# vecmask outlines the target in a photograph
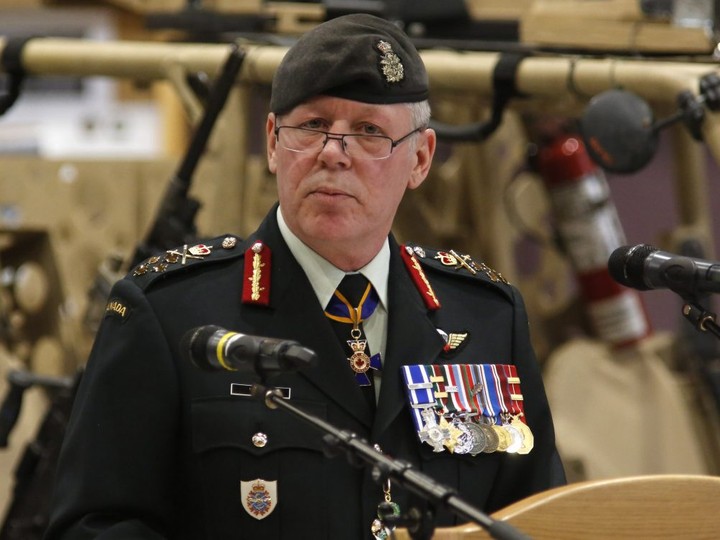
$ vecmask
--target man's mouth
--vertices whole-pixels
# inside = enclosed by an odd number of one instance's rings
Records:
[[[336,189],[326,188],[319,188],[312,191],[311,194],[316,195],[336,198],[345,197],[351,197],[351,195],[345,192]]]

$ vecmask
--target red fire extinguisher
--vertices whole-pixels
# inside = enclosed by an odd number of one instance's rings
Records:
[[[559,238],[577,274],[581,294],[587,308],[588,317],[597,337],[616,347],[622,347],[634,344],[651,334],[651,328],[646,311],[638,292],[622,286],[613,280],[607,268],[607,261],[613,250],[625,244],[625,236],[615,207],[610,197],[610,191],[603,171],[592,162],[581,139],[573,135],[561,135],[539,149],[537,160],[537,167],[549,194],[552,213]]]

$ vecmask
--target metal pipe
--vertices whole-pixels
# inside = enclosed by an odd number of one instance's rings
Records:
[[[530,56],[519,65],[515,87],[529,100],[585,102],[598,93],[620,87],[635,93],[660,109],[675,110],[677,95],[685,89],[697,94],[700,77],[717,69],[712,63],[660,61],[646,58],[634,59],[552,56]],[[168,65],[181,65],[188,72],[204,72],[213,77],[228,54],[229,46],[222,44],[204,44],[126,41],[98,41],[83,39],[42,37],[30,39],[22,49],[21,62],[27,73],[37,75],[105,76],[138,80],[167,79]],[[501,53],[433,49],[420,51],[430,76],[431,88],[436,91],[471,92],[480,97],[492,97],[492,74]],[[274,72],[288,48],[283,47],[242,43],[246,51],[246,58],[240,77],[241,81],[270,84]],[[708,112],[701,130],[716,162],[720,164],[720,124],[717,114]],[[6,40],[0,36],[0,57],[5,49]]]
[[[104,76],[148,80],[166,78],[166,63],[182,65],[189,72],[203,72],[214,76],[228,53],[229,45],[219,44],[142,42],[134,41],[97,41],[84,39],[39,37],[30,39],[22,50],[22,65],[28,73],[38,75]],[[520,64],[517,75],[517,89],[532,98],[590,97],[602,91],[620,86],[652,101],[674,103],[677,92],[687,89],[696,92],[698,78],[717,68],[711,63],[674,62],[649,59],[599,59],[588,57],[530,56]],[[490,96],[492,92],[492,73],[501,53],[440,50],[421,50],[421,55],[427,67],[432,87],[439,90],[470,91]],[[287,48],[242,43],[247,52],[240,80],[268,84]],[[6,40],[0,36],[0,56],[5,48]]]

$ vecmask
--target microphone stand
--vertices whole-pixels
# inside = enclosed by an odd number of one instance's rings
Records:
[[[716,314],[706,310],[695,301],[686,300],[687,303],[683,304],[682,312],[686,319],[697,329],[702,332],[710,332],[716,337],[720,339],[720,326],[715,322]]]
[[[331,448],[338,448],[345,451],[351,463],[365,463],[371,466],[373,479],[379,483],[389,479],[431,502],[447,509],[464,519],[476,523],[485,529],[492,538],[503,540],[529,540],[529,537],[519,531],[506,522],[495,520],[460,498],[455,491],[437,482],[430,477],[413,469],[410,463],[388,457],[352,432],[338,429],[331,424],[292,405],[283,398],[280,390],[257,383],[252,386],[252,396],[263,401],[269,409],[282,408],[326,433],[322,440]],[[425,533],[417,530],[422,517],[419,512],[415,512],[414,526],[407,527],[413,539],[428,538]],[[409,515],[413,517],[412,511]]]

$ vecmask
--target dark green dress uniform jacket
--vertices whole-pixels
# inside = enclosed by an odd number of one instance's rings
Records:
[[[125,277],[115,285],[82,380],[60,458],[54,496],[54,509],[46,539],[305,539],[355,539],[370,537],[370,525],[384,494],[365,468],[350,465],[345,455],[327,456],[320,432],[283,410],[272,410],[250,397],[231,395],[231,384],[253,383],[254,373],[208,372],[198,370],[181,350],[181,343],[188,330],[210,324],[246,334],[295,340],[318,353],[319,363],[310,370],[276,376],[273,385],[290,389],[293,405],[379,445],[387,455],[411,462],[417,469],[458,492],[465,501],[489,513],[529,495],[565,482],[555,447],[553,427],[539,368],[530,345],[526,312],[515,288],[439,264],[429,249],[421,263],[442,307],[429,311],[400,257],[400,246],[390,237],[389,319],[380,398],[374,418],[348,366],[345,355],[305,275],[281,237],[273,210],[255,234],[232,249],[220,248],[221,237],[205,244],[213,246],[211,256],[168,265],[165,271]],[[407,407],[400,366],[414,363],[512,363],[517,366],[528,424],[535,435],[535,448],[527,455],[496,453],[473,456],[433,451],[432,447],[419,441]],[[258,238],[272,250],[269,306],[243,304],[244,252]],[[275,509],[261,520],[244,510],[239,483],[256,479],[277,483]],[[443,352],[444,341],[437,330],[469,333],[464,345],[450,353]],[[436,525],[445,527],[463,522],[443,508],[437,510]],[[405,509],[414,503],[400,486],[394,484],[391,497]],[[256,447],[252,440],[255,433],[265,433],[268,444]]]

